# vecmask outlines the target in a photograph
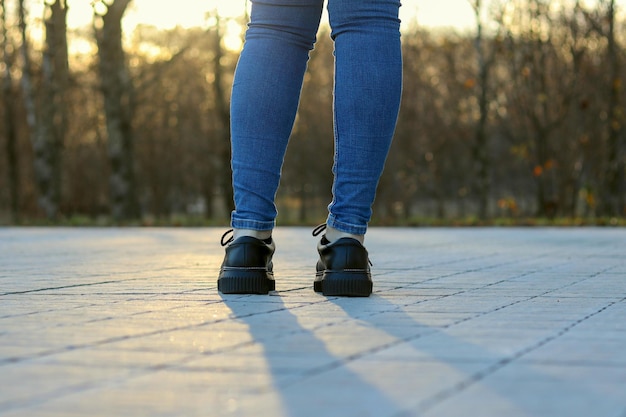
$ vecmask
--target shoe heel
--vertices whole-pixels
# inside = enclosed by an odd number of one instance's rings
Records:
[[[218,281],[218,291],[224,294],[267,294],[271,291],[275,291],[275,282],[272,274],[264,270],[243,270],[239,268],[234,268],[231,270],[223,270]]]
[[[316,276],[316,278],[314,281],[314,291],[320,293],[324,292],[323,291],[323,284],[322,280],[323,278],[323,274],[319,274],[319,272]]]
[[[370,274],[365,271],[325,271],[322,278],[314,280],[314,290],[321,293],[326,296],[339,296],[362,297],[369,297],[373,289],[373,285]]]

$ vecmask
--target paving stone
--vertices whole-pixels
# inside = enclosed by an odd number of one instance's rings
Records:
[[[468,409],[477,415],[536,416],[618,416],[626,407],[626,397],[624,397],[624,387],[626,383],[626,375],[621,368],[608,368],[595,366],[561,365],[538,363],[511,363],[456,392],[452,390],[444,395],[450,399],[420,405],[406,415],[418,415],[427,417],[444,416],[449,417],[467,415]]]
[[[224,253],[219,241],[223,229],[122,229],[0,228],[0,417],[134,416],[362,416],[391,417],[422,416],[587,416],[626,417],[626,230],[605,228],[493,228],[443,229],[372,228],[365,240],[373,262],[374,294],[368,298],[325,297],[312,291],[317,241],[306,228],[277,228],[274,235],[278,247],[274,261],[278,290],[266,296],[220,295],[216,290],[216,277]]]

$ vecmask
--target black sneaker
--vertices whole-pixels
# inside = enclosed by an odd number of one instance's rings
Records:
[[[366,297],[371,296],[373,285],[370,269],[370,263],[367,250],[358,240],[351,238],[341,238],[331,244],[323,235],[318,245],[318,251],[321,257],[316,266],[316,277],[314,283],[314,290],[328,296],[343,296]],[[318,234],[324,229],[320,226],[314,231],[314,235]]]
[[[226,247],[226,254],[219,273],[218,282],[218,291],[225,294],[267,294],[275,289],[272,259],[275,249],[275,245],[272,239],[262,240],[253,237],[243,236],[234,240],[232,236],[224,242],[224,238],[233,231],[229,230],[222,237],[221,245]]]

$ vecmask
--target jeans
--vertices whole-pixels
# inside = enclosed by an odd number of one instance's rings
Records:
[[[231,135],[233,180],[235,207],[231,217],[231,226],[239,229],[272,230],[278,212],[274,203],[284,157],[297,112],[303,80],[310,51],[314,46],[325,0],[252,0],[251,17],[244,46],[235,73],[231,101]],[[333,106],[335,151],[333,168],[334,180],[327,224],[342,232],[362,235],[366,232],[372,213],[372,206],[396,125],[400,103],[402,84],[402,63],[398,14],[400,5],[399,0],[328,0],[328,8],[335,59],[334,100]]]

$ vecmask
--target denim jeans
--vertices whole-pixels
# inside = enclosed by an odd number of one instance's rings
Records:
[[[277,212],[274,201],[279,182],[284,156],[295,119],[309,53],[313,49],[325,0],[252,0],[251,17],[244,46],[235,73],[231,101],[231,130],[233,178],[235,209],[231,217],[232,228],[268,230],[274,228]],[[335,59],[334,102],[333,106],[335,151],[333,168],[334,180],[327,224],[342,232],[364,235],[372,213],[372,206],[396,125],[400,103],[402,84],[402,64],[398,13],[400,0],[328,0],[328,8]]]

